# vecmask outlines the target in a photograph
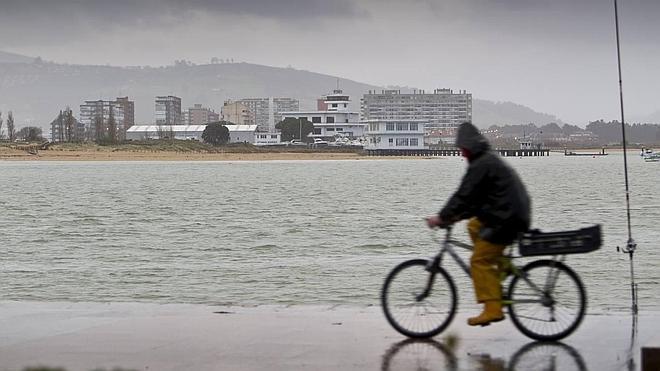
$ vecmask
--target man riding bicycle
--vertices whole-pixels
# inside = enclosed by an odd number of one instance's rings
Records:
[[[530,225],[530,199],[522,182],[516,173],[499,155],[492,151],[486,138],[480,134],[477,128],[467,121],[459,126],[455,144],[461,151],[461,155],[468,159],[469,166],[458,189],[438,214],[427,218],[427,224],[430,228],[451,224],[464,219],[469,219],[467,228],[474,245],[474,250],[470,260],[471,273],[477,301],[485,305],[482,313],[467,320],[470,326],[485,326],[504,319],[501,300],[502,296],[499,275],[501,259],[505,247],[513,242],[519,233],[528,230]]]

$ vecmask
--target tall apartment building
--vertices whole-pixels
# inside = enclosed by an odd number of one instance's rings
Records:
[[[255,120],[259,131],[275,132],[275,124],[282,120],[282,112],[299,111],[299,100],[292,98],[247,98],[245,99],[237,100],[236,102],[243,104],[254,114]]]
[[[200,104],[193,104],[195,106],[188,109],[187,119],[185,123],[189,125],[203,125],[207,124],[211,122],[216,122],[220,120],[220,115],[212,110],[204,107]]]
[[[424,130],[428,133],[438,130],[443,131],[454,131],[463,121],[472,121],[472,95],[464,90],[454,91],[450,89],[437,89],[430,93],[425,93],[422,89],[411,93],[402,93],[398,90],[384,90],[379,93],[372,91],[363,95],[361,102],[362,120],[412,120],[426,122]]]
[[[299,104],[299,100],[291,98],[273,98],[273,120],[272,131],[275,131],[275,124],[282,121],[283,117],[282,112],[292,111],[296,111],[300,109]]]
[[[181,98],[174,96],[157,96],[155,100],[155,125],[179,125],[184,124],[182,120],[181,102]]]
[[[125,132],[128,127],[134,125],[134,102],[129,101],[127,97],[122,98],[118,98],[114,101],[106,101],[102,100],[92,101],[85,101],[80,107],[80,123],[85,132],[84,137],[92,140],[96,139],[98,133],[107,131],[107,127],[111,111],[117,127],[118,140],[125,138]],[[97,121],[103,124],[103,128],[96,128]]]
[[[222,110],[222,120],[230,122],[239,125],[255,125],[255,115],[249,109],[246,105],[242,103],[229,101],[225,101]]]
[[[124,120],[123,124],[125,130],[135,125],[134,113],[135,111],[134,102],[129,100],[128,97],[118,97],[115,102],[118,106],[122,107],[124,116]]]

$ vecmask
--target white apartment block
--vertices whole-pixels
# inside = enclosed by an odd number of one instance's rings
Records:
[[[369,120],[365,122],[367,125],[366,135],[367,143],[363,148],[367,150],[411,150],[424,149],[425,122],[418,120]]]
[[[125,113],[126,102],[119,99],[115,101],[106,101],[102,100],[92,101],[85,101],[80,107],[79,121],[81,126],[85,128],[85,139],[95,139],[96,132],[96,125],[97,117],[101,118],[104,126],[103,131],[107,130],[107,124],[110,117],[111,110],[117,127],[117,132],[122,139],[129,123],[133,123],[132,111]]]
[[[412,93],[402,93],[398,90],[384,90],[379,93],[372,91],[363,95],[361,102],[362,120],[421,120],[426,122],[425,131],[429,133],[436,131],[453,131],[463,122],[472,120],[472,95],[464,90],[454,91],[450,89],[435,89],[432,94],[418,89]]]
[[[260,131],[275,132],[275,124],[282,120],[282,112],[299,111],[299,100],[292,98],[274,98],[247,98],[235,101],[244,105],[245,105],[254,116],[255,123]]]

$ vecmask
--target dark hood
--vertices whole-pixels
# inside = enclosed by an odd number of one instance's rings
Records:
[[[482,136],[477,128],[469,122],[464,122],[459,126],[456,141],[456,146],[460,148],[465,148],[473,155],[477,155],[488,150],[490,146],[486,138]]]

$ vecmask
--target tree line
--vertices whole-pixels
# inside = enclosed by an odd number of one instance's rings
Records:
[[[18,130],[15,125],[14,117],[12,111],[8,111],[6,119],[3,119],[3,115],[0,110],[0,140],[7,140],[10,142],[14,142],[18,139],[29,141],[39,141],[43,140],[42,129],[38,127],[32,126],[24,127]]]
[[[645,124],[636,123],[632,124],[625,124],[626,136],[627,143],[633,143],[645,145],[660,144],[660,125],[654,124]],[[621,123],[615,120],[608,122],[602,120],[598,120],[589,123],[585,129],[599,136],[599,140],[602,144],[615,143],[622,143],[622,134]]]
[[[567,124],[560,126],[556,123],[551,123],[538,127],[532,123],[524,125],[502,125],[504,126],[493,125],[486,130],[496,130],[504,134],[518,135],[522,134],[527,135],[535,135],[539,133],[568,135],[580,133],[584,133],[586,130],[574,125]]]
[[[551,123],[538,127],[532,123],[525,125],[506,125],[500,126],[494,125],[488,128],[489,131],[496,131],[502,134],[507,135],[520,137],[543,138],[548,138],[554,136],[569,136],[575,134],[591,133],[595,135],[595,139],[597,145],[618,144],[622,143],[622,134],[620,122],[615,120],[607,122],[602,120],[593,121],[588,124],[585,129],[572,125],[567,124],[560,126],[555,123]],[[634,123],[625,125],[626,135],[627,142],[643,145],[649,145],[660,144],[660,125],[656,124],[648,124]]]

